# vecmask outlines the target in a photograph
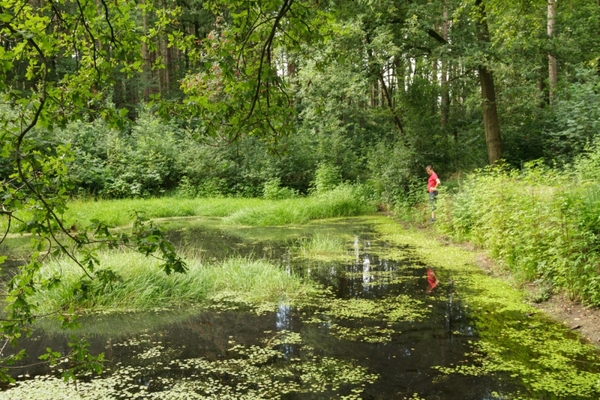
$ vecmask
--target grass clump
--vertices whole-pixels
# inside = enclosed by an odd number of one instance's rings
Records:
[[[43,266],[41,273],[42,280],[57,276],[61,282],[53,289],[37,293],[33,299],[40,305],[41,312],[50,312],[69,302],[73,302],[79,311],[138,311],[162,308],[172,308],[197,304],[226,306],[232,308],[242,305],[252,308],[260,308],[266,304],[274,307],[277,302],[288,300],[310,293],[313,289],[299,278],[266,261],[235,258],[212,264],[205,264],[197,260],[187,260],[189,271],[184,274],[175,274],[166,275],[160,267],[159,261],[131,251],[119,251],[110,253],[106,252],[97,255],[103,268],[111,270],[121,278],[102,288],[94,281],[90,285],[87,296],[81,296],[82,271],[73,263],[66,260],[55,260]]]
[[[317,232],[309,238],[302,238],[299,242],[292,246],[292,252],[297,255],[304,258],[314,260],[322,260],[343,259],[348,257],[349,255],[348,247],[346,242],[342,237],[326,234],[322,234]]]

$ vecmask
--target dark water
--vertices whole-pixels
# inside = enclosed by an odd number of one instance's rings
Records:
[[[221,259],[234,255],[266,258],[297,274],[314,280],[330,288],[335,300],[359,299],[381,301],[405,294],[421,302],[419,306],[428,311],[425,317],[392,322],[373,319],[340,318],[317,304],[300,310],[281,303],[277,311],[260,315],[238,311],[168,311],[149,313],[86,317],[82,322],[88,329],[86,335],[92,353],[104,352],[108,361],[104,375],[108,376],[124,366],[132,366],[139,370],[134,381],[148,392],[168,392],[172,381],[187,378],[194,379],[194,370],[169,368],[170,361],[202,358],[209,361],[224,360],[233,356],[229,350],[233,342],[246,346],[261,346],[280,332],[299,332],[306,347],[290,344],[278,346],[284,357],[276,361],[277,365],[303,360],[328,357],[351,362],[379,376],[377,380],[364,386],[361,399],[408,399],[416,393],[423,399],[500,399],[496,393],[513,393],[516,385],[499,375],[493,378],[442,374],[432,367],[467,365],[471,362],[466,356],[477,336],[464,309],[454,296],[452,286],[443,284],[428,293],[427,266],[415,258],[408,246],[394,248],[399,259],[381,257],[392,245],[380,241],[367,224],[340,222],[332,225],[311,227],[285,238],[285,229],[274,228],[269,236],[266,229],[244,232],[243,236],[223,230],[198,226],[175,229],[169,235],[180,246],[197,248],[205,259]],[[355,239],[348,243],[347,251],[353,257],[351,262],[319,262],[295,259],[290,256],[289,247],[309,234],[316,232],[344,232]],[[23,343],[31,357],[22,364],[33,364],[46,347],[67,353],[68,338],[41,329]],[[312,393],[289,393],[281,396],[286,399],[327,399],[349,394],[352,385],[342,385],[334,390]],[[381,335],[386,338],[376,343],[339,336],[333,331],[340,327],[353,331],[366,327],[367,334]],[[34,365],[14,371],[14,376],[20,380],[39,375],[57,373],[44,365]],[[214,372],[211,376],[224,384],[240,384],[232,374]],[[159,354],[152,355],[151,350],[159,347]]]

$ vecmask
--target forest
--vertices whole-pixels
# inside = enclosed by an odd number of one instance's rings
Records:
[[[80,305],[122,279],[116,269],[102,267],[102,254],[123,247],[160,259],[160,269],[169,276],[195,269],[150,218],[199,215],[227,218],[230,223],[261,226],[293,224],[323,218],[371,214],[381,210],[404,223],[459,242],[467,241],[483,249],[522,285],[534,283],[540,288],[532,301],[541,303],[558,292],[589,307],[600,307],[600,186],[597,177],[600,157],[600,0],[175,0],[167,1],[141,0],[0,0],[0,262],[13,260],[5,246],[24,235],[32,240],[31,254],[11,279],[2,278],[4,304],[1,327],[6,344],[28,335],[39,315],[55,314],[64,327],[75,326]],[[53,310],[38,311],[39,294],[60,285],[63,278],[41,274],[49,256],[75,263],[82,272],[67,300],[57,302]],[[426,165],[432,165],[441,181],[435,224],[429,224]],[[70,347],[82,359],[69,373],[74,377],[79,369],[100,371],[102,362],[78,340]],[[25,352],[2,358],[0,378],[11,380],[5,366],[20,360]],[[135,208],[133,215],[120,215],[125,203]],[[48,350],[45,361],[60,360],[61,356]],[[132,225],[130,235],[112,228]],[[208,204],[200,213],[194,200]]]

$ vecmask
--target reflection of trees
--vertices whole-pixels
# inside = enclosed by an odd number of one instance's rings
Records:
[[[280,303],[276,312],[276,320],[275,324],[278,332],[285,331],[289,332],[293,331],[293,327],[292,308],[289,304]],[[291,357],[294,353],[294,346],[290,344],[283,344],[280,346],[280,350],[285,357],[287,358]]]

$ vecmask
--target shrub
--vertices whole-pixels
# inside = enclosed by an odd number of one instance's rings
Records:
[[[298,193],[294,190],[290,188],[282,187],[281,186],[280,178],[273,178],[264,183],[263,189],[263,198],[270,200],[277,200],[293,198],[298,196]]]
[[[320,163],[315,173],[315,177],[312,183],[311,188],[314,193],[323,193],[332,190],[336,187],[341,183],[341,174],[339,168],[327,163]]]
[[[491,167],[477,172],[467,177],[458,193],[442,200],[438,214],[438,228],[460,240],[469,240],[487,249],[491,255],[512,271],[523,283],[540,279],[566,291],[570,296],[596,305],[600,304],[600,227],[600,184],[578,179],[572,173],[546,167],[537,161],[526,165],[522,171],[500,167]]]

